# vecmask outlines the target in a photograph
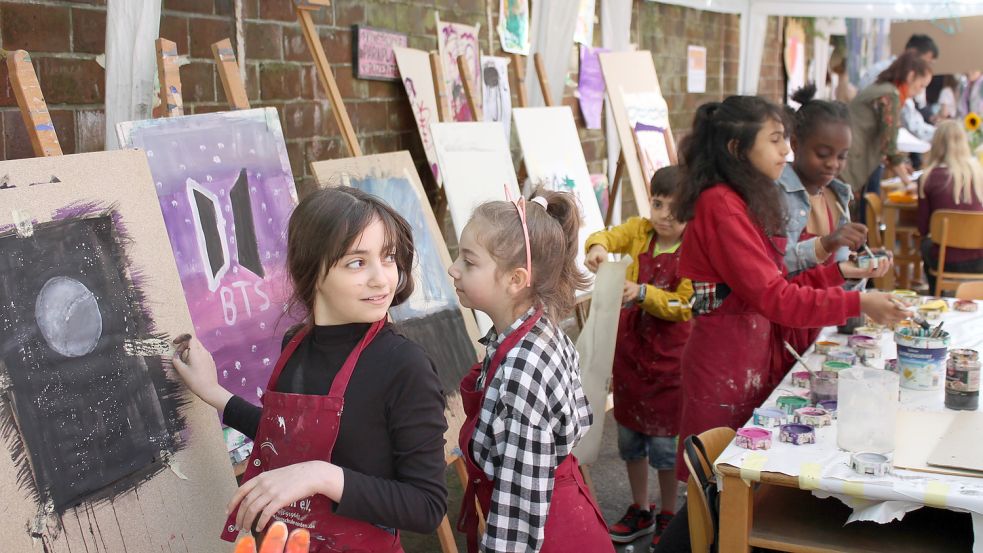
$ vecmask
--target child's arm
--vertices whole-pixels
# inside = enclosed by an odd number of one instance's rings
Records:
[[[626,253],[632,242],[634,237],[643,232],[641,229],[645,227],[648,223],[644,218],[638,217],[633,217],[621,225],[616,226],[609,229],[595,232],[588,237],[585,244],[585,252],[590,250],[592,246],[599,245],[603,247],[610,253]]]
[[[693,316],[690,307],[690,301],[694,293],[692,283],[689,279],[683,278],[674,290],[664,290],[650,284],[646,284],[645,298],[641,304],[643,310],[654,317],[673,322],[681,322],[688,321]]]

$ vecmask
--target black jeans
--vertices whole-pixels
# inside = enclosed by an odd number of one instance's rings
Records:
[[[921,245],[921,250],[923,262],[925,270],[924,272],[929,288],[929,294],[934,294],[936,282],[935,276],[929,273],[929,269],[934,272],[937,268],[938,260],[937,256],[932,255],[932,250],[933,242],[928,238],[923,238]],[[945,266],[945,270],[955,272],[980,274],[983,280],[983,258],[959,262],[946,262]]]

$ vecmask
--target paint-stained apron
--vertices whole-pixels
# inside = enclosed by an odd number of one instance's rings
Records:
[[[731,292],[717,309],[694,318],[692,332],[682,354],[682,403],[679,432],[681,438],[721,426],[738,429],[749,419],[754,409],[762,404],[784,375],[777,370],[781,365],[783,346],[781,329]],[[771,237],[775,247],[771,251],[773,260],[783,275],[787,274],[783,257],[785,238]],[[676,473],[679,480],[686,481],[689,475],[682,458],[682,438],[677,449]]]
[[[677,435],[680,415],[680,359],[691,330],[691,321],[677,322],[667,321],[651,315],[635,304],[621,311],[613,369],[614,416],[620,425],[648,436],[670,437]],[[652,285],[663,290],[676,290],[681,280],[677,275],[679,251],[653,255],[656,242],[653,236],[649,249],[638,255],[639,283]]]
[[[275,387],[284,366],[311,328],[304,327],[291,339],[280,355],[263,397],[261,418],[254,441],[254,448],[242,479],[243,484],[265,471],[270,471],[294,464],[315,460],[330,462],[339,431],[346,390],[360,355],[385,324],[385,318],[373,324],[348,356],[326,396],[276,392]],[[307,528],[311,535],[310,553],[399,553],[403,552],[397,533],[392,533],[372,524],[333,514],[332,501],[323,495],[319,494],[298,501],[279,510],[272,519],[285,522],[289,529]],[[225,541],[235,541],[239,531],[235,526],[237,511],[232,511],[221,536]]]
[[[564,553],[572,551],[614,552],[604,520],[583,479],[576,458],[570,453],[556,468],[554,475],[554,487],[545,528],[544,543],[539,553]],[[505,338],[490,361],[482,389],[476,389],[482,367],[481,363],[474,364],[461,383],[460,390],[466,418],[460,431],[459,446],[463,452],[468,476],[468,481],[457,526],[458,530],[467,534],[468,553],[477,553],[480,539],[478,532],[478,512],[474,505],[477,498],[482,513],[488,514],[495,483],[472,460],[470,445],[480,414],[485,392],[504,358],[532,328],[542,315],[540,308],[518,328]]]

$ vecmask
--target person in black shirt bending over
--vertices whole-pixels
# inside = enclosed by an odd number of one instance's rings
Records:
[[[192,391],[223,414],[225,423],[255,440],[240,489],[229,504],[229,516],[222,537],[232,542],[241,530],[262,530],[274,519],[311,532],[311,552],[359,551],[402,552],[397,528],[426,534],[434,531],[444,517],[447,505],[444,477],[444,400],[435,368],[420,346],[397,334],[387,320],[388,308],[408,299],[414,288],[411,273],[414,252],[410,227],[402,217],[380,199],[350,187],[322,189],[306,197],[293,212],[288,229],[288,266],[294,286],[294,303],[307,309],[306,325],[288,335],[259,409],[218,385],[215,363],[200,342],[187,335],[177,340],[174,366]]]

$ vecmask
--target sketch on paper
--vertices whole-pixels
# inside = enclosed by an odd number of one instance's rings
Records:
[[[146,152],[161,209],[198,338],[215,358],[220,385],[258,405],[280,351],[282,336],[299,318],[284,311],[292,290],[286,270],[286,228],[297,198],[276,109],[257,109],[125,123],[119,125],[120,142],[127,147],[139,147]],[[245,450],[237,450],[233,458],[243,457]],[[234,439],[227,444],[231,452],[235,446]]]
[[[593,41],[595,6],[596,6],[595,0],[579,0],[579,6],[576,24],[574,34],[574,42],[588,47],[592,46]]]
[[[502,49],[506,52],[529,56],[530,50],[529,25],[529,0],[500,0],[499,15],[499,25],[498,30],[501,41]]]
[[[437,24],[438,49],[440,55],[446,89],[450,99],[451,109],[454,121],[472,121],[473,117],[464,91],[463,78],[460,74],[457,60],[459,56],[465,56],[473,78],[478,79],[480,69],[478,37],[476,28],[472,26],[442,21],[438,17]]]
[[[429,56],[425,51],[403,48],[393,48],[394,54],[399,68],[400,76],[408,97],[418,131],[429,166],[438,186],[442,185],[443,180],[439,170],[431,132],[431,123],[439,121],[436,96],[433,85],[433,78]]]
[[[187,427],[181,411],[185,401],[180,385],[166,378],[160,354],[133,354],[134,345],[148,339],[159,339],[141,290],[142,276],[133,273],[126,255],[127,239],[113,210],[88,205],[65,210],[58,220],[33,226],[31,237],[19,236],[15,230],[0,231],[0,368],[6,391],[0,404],[0,427],[5,438],[14,442],[13,455],[20,487],[30,492],[40,505],[50,504],[58,515],[85,502],[107,499],[134,488],[164,468],[169,457],[184,445],[180,433]]]
[[[511,92],[509,84],[508,66],[509,62],[507,58],[488,56],[481,56],[483,92],[483,121],[498,122],[503,126],[505,138],[507,142],[511,140]]]
[[[587,129],[600,129],[605,86],[598,55],[610,50],[603,48],[593,48],[582,46],[580,50],[580,67],[577,93],[580,107]]]

